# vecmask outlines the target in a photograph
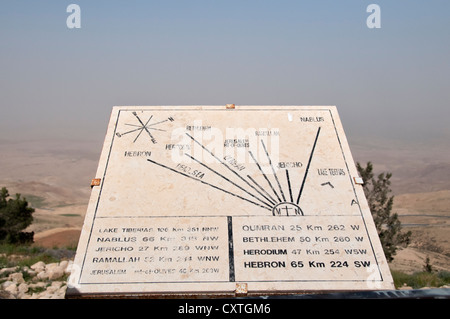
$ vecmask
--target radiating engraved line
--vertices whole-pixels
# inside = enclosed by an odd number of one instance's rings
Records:
[[[289,190],[290,200],[293,204],[293,197],[292,193],[290,180],[288,171],[286,168],[286,176]]]
[[[249,149],[248,151],[252,158],[255,162],[258,168],[261,172],[263,176],[268,183],[270,187],[278,199],[280,203],[281,202],[282,202],[281,198],[280,198],[272,185],[270,181],[267,177],[265,173],[263,171],[259,163],[256,159],[253,154]]]
[[[143,129],[142,128],[140,125],[139,128],[129,131],[128,131],[124,133],[119,134],[122,136],[126,134],[132,133]]]
[[[193,141],[199,145],[206,151],[216,159],[217,161],[223,165],[240,179],[244,182],[261,196],[263,197],[270,202],[275,205],[275,202],[273,202],[268,198],[252,185],[237,172],[228,166],[224,161],[219,158],[213,153],[199,142],[197,140],[187,133],[184,133],[189,137],[193,140]]]
[[[234,194],[228,191],[209,183],[193,177],[162,164],[149,159],[146,160],[150,162],[179,174],[194,180],[218,190],[222,191],[228,194],[253,204],[257,206],[268,210],[271,211],[271,208],[267,207],[255,202],[240,196],[236,194]]]
[[[264,143],[262,139],[261,142],[263,146],[264,150],[269,161],[269,163],[271,167],[275,178],[282,196],[283,198],[284,203],[286,200],[282,189],[276,173],[269,155]]]
[[[148,128],[152,126],[154,126],[158,124],[163,123],[168,121],[168,119],[164,120],[157,122],[151,124],[147,126]]]
[[[154,141],[154,137],[153,136],[147,128],[148,127],[146,127],[148,123],[149,123],[153,116],[152,114],[149,119],[145,125],[143,123],[139,117],[137,116],[136,112],[133,112],[133,114],[143,126],[142,130],[146,129],[145,130],[149,135],[152,141],[153,139]],[[133,143],[134,143],[142,132],[143,131],[141,131],[135,139]]]
[[[243,188],[224,176],[200,161],[190,155],[185,153],[186,157],[187,156],[207,169],[211,171],[225,180],[233,185],[246,193],[262,203],[270,207],[271,205],[265,202],[259,198],[249,192]]]
[[[309,169],[314,152],[317,142],[321,127],[319,127],[316,135],[315,139],[310,156],[308,162],[303,179],[299,192],[296,203],[299,204],[300,198],[302,194],[305,182]]]
[[[138,138],[140,136],[144,129],[146,129],[146,125],[149,123],[153,116],[152,114],[149,119],[145,125],[143,123],[138,116],[134,113],[133,113],[142,125],[142,128],[138,135],[136,137],[134,141],[133,140],[133,144]],[[152,135],[148,132],[148,129],[147,132],[151,135],[149,136],[153,139]]]
[[[126,125],[134,127],[138,127],[138,128],[124,133],[120,135],[123,135],[140,130],[144,129],[139,125],[135,125],[126,123],[127,124],[123,124]],[[164,131],[165,132],[166,130],[150,127],[154,125],[154,124],[151,125],[147,125],[146,128],[152,130]]]
[[[264,141],[262,139],[261,142],[262,146],[263,144],[264,152],[266,152],[267,160],[268,158],[270,166],[272,169],[273,174],[275,177],[276,182],[277,180],[278,188],[279,188],[281,193],[281,197],[283,197],[283,200],[285,203],[286,199],[284,196],[283,190],[281,187],[280,182],[278,179],[277,173],[276,173],[274,168],[272,164],[272,159],[271,161],[268,151],[267,153],[266,145],[264,145]]]
[[[276,205],[276,200],[274,199],[273,198],[268,192],[267,194],[267,191],[263,188],[249,175],[247,175],[247,179],[248,178],[263,192],[270,198],[270,202],[274,205]],[[264,198],[268,199],[267,197]]]

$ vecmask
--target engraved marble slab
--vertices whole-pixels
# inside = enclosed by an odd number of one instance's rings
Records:
[[[96,176],[87,212],[74,263],[74,271],[69,280],[68,297],[128,295],[166,296],[187,295],[211,295],[224,296],[336,291],[394,289],[393,282],[357,173],[336,107],[332,106],[236,106],[232,108],[223,106],[113,107]]]

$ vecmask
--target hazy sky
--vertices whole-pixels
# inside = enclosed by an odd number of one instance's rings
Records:
[[[98,0],[42,1],[1,0],[0,8],[0,139],[78,138],[103,140],[112,107],[116,105],[223,105],[230,103],[245,105],[337,105],[348,136],[389,137],[396,139],[450,139],[450,1],[373,0],[289,1],[234,0],[126,1]],[[81,7],[81,29],[68,29],[66,7],[73,2]],[[366,7],[372,3],[378,4],[381,9],[381,29],[368,29]]]

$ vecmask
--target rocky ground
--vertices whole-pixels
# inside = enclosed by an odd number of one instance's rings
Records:
[[[70,273],[73,262],[70,260],[64,260],[58,263],[52,263],[46,264],[40,261],[29,267],[28,266],[22,267],[18,266],[14,267],[0,269],[0,299],[63,299],[67,288],[67,279]]]
[[[64,260],[58,263],[52,263],[46,264],[40,261],[30,266],[19,267],[19,266],[0,269],[0,299],[64,299],[67,288],[68,280],[73,264],[73,260]],[[398,290],[408,290],[413,288],[405,284]],[[450,285],[445,285],[438,288],[450,288]],[[429,289],[434,287],[424,287],[420,289]]]

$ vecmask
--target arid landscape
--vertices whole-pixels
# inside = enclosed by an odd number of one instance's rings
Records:
[[[95,176],[103,141],[53,141],[15,142],[0,140],[0,187],[7,187],[11,195],[22,193],[36,210],[34,214],[34,222],[28,229],[35,232],[35,245],[48,247],[76,247],[90,195],[90,182]],[[399,216],[404,229],[412,231],[412,242],[407,248],[399,250],[390,268],[410,273],[422,270],[427,256],[435,270],[450,270],[450,148],[439,145],[426,146],[377,142],[368,143],[349,140],[354,159],[363,164],[371,160],[377,172],[393,172],[392,187],[395,196],[394,210]]]
[[[369,143],[350,140],[350,145],[355,160],[363,164],[370,160],[374,165],[374,169],[378,172],[389,172],[393,174],[391,179],[394,198],[394,206],[393,211],[398,214],[404,230],[412,232],[411,243],[406,249],[399,249],[391,265],[391,269],[410,273],[422,271],[427,257],[435,270],[450,270],[450,149],[448,141],[429,143],[400,143],[381,141]]]

